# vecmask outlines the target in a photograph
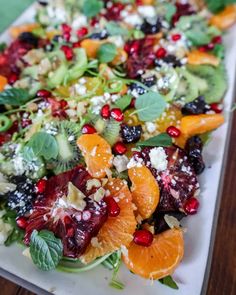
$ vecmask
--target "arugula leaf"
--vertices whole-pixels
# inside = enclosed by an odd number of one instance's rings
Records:
[[[0,43],[0,53],[4,51],[6,49],[7,45],[5,42],[1,42],[3,43]]]
[[[38,268],[42,270],[47,271],[55,269],[61,259],[63,255],[63,246],[61,240],[55,237],[53,233],[49,231],[45,230],[43,230],[39,232],[35,230],[34,230],[31,236],[30,247],[30,252],[32,259],[34,263]]]
[[[164,279],[159,279],[159,281],[160,283],[165,285],[173,289],[177,289],[176,290],[180,288],[178,286],[171,276],[167,276],[167,277],[162,278]]]
[[[37,158],[38,155],[38,157],[42,156],[43,157],[47,160],[54,159],[56,159],[57,156],[59,151],[58,145],[56,139],[51,135],[45,132],[38,132],[31,137],[27,145],[28,147],[32,148],[33,152]]]
[[[125,95],[123,96],[117,100],[116,99],[115,105],[123,111],[124,110],[130,105],[132,98],[132,96],[130,95]]]
[[[137,143],[137,146],[152,146],[157,147],[155,146],[167,147],[172,145],[172,140],[170,136],[166,133],[162,133],[158,135],[148,139],[144,141],[142,141]]]
[[[107,63],[112,61],[115,57],[117,53],[117,49],[115,45],[112,43],[104,43],[106,44],[102,44],[98,50],[98,51],[97,55],[100,62],[103,63]]]
[[[111,21],[107,23],[105,27],[106,27],[106,29],[109,34],[110,35],[114,36],[118,35],[127,36],[128,34],[128,30],[122,27],[117,23],[112,21]]]
[[[20,106],[24,104],[29,101],[31,97],[30,98],[29,92],[23,89],[17,88],[9,88],[11,89],[6,89],[6,90],[0,93],[0,105],[7,104],[14,106]]]
[[[137,113],[140,120],[143,121],[152,121],[158,118],[164,111],[166,106],[166,102],[165,101],[159,93],[151,91],[139,96],[136,100],[135,105],[136,109],[135,113]]]
[[[85,0],[82,8],[82,12],[88,17],[90,18],[96,16],[100,11],[103,7],[103,2],[98,0]]]

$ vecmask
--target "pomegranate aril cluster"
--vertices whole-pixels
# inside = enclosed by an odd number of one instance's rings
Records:
[[[90,124],[84,124],[82,128],[82,134],[93,134],[97,132],[97,131],[94,126],[93,126]]]
[[[191,197],[193,198],[188,199],[185,204],[184,207],[185,212],[189,215],[193,215],[197,213],[199,206],[199,202],[195,197]]]
[[[152,246],[151,245],[153,241],[153,234],[149,231],[145,229],[140,229],[142,230],[136,230],[135,234],[134,232],[134,236],[133,240],[135,244],[146,247]]]

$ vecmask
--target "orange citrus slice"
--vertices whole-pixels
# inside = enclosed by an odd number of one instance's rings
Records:
[[[214,55],[209,53],[198,51],[200,50],[192,50],[194,51],[189,52],[188,57],[188,63],[192,65],[198,65],[207,64],[215,66],[218,66],[220,62],[220,60]]]
[[[82,152],[83,155],[90,175],[96,178],[102,178],[106,176],[106,173],[108,169],[112,166],[112,161],[113,157],[111,148],[108,142],[100,136],[97,134],[84,134],[78,138],[77,143],[78,146]]]
[[[212,16],[210,20],[210,24],[222,30],[224,30],[228,28],[233,25],[236,21],[236,4],[231,4],[233,5],[228,5],[224,10],[217,14]]]
[[[111,253],[119,249],[123,246],[127,247],[131,242],[133,238],[133,234],[136,228],[136,222],[133,210],[134,208],[132,201],[132,197],[127,185],[123,180],[117,179],[112,179],[104,188],[110,191],[111,195],[117,202],[120,208],[120,214],[116,217],[109,217],[105,223],[100,230],[96,238],[96,244],[92,243],[89,245],[84,255],[80,258],[83,263],[88,263],[99,257],[109,253]]]
[[[184,245],[183,234],[181,230],[175,229],[171,229],[155,236],[152,243],[149,247],[140,246],[132,242],[128,249],[128,253],[123,255],[123,260],[129,270],[138,275],[145,278],[152,279],[160,279],[169,275],[171,275],[179,264],[183,257],[184,251]]]
[[[138,211],[142,218],[146,219],[150,217],[155,210],[159,202],[160,193],[158,184],[154,177],[150,171],[145,165],[140,167],[134,167],[129,169],[128,172],[129,177],[132,183],[132,189],[131,187],[133,201],[137,207]]]

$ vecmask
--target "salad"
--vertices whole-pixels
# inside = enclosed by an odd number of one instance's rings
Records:
[[[0,244],[8,246],[16,242],[24,247],[23,253],[42,271],[57,270],[78,273],[89,270],[101,264],[112,271],[110,286],[123,290],[124,286],[117,277],[121,261],[134,274],[150,280],[157,280],[173,288],[179,288],[171,276],[180,263],[184,255],[184,229],[181,225],[181,220],[197,213],[200,205],[201,193],[198,178],[205,168],[202,150],[210,139],[212,131],[224,123],[223,100],[227,87],[227,76],[224,65],[224,46],[222,42],[222,33],[236,21],[236,4],[227,5],[224,1],[174,1],[130,0],[110,1],[92,0],[88,1],[64,0],[47,1],[41,0],[38,5],[34,23],[26,24],[11,28],[12,44],[0,44]]]

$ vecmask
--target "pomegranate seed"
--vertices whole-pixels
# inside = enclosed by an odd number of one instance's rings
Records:
[[[93,134],[97,132],[96,130],[93,126],[89,124],[85,124],[82,128],[82,134]]]
[[[26,218],[22,216],[23,217],[19,217],[16,221],[17,226],[22,229],[25,229],[27,227],[28,223]]]
[[[128,53],[130,53],[130,47],[131,47],[129,43],[126,43],[124,46],[124,50]]]
[[[153,234],[149,231],[145,229],[141,229],[143,230],[137,230],[135,231],[133,241],[138,245],[146,247],[152,246],[151,245],[153,241]]]
[[[42,89],[38,91],[36,95],[36,96],[41,98],[45,98],[45,99],[50,97],[51,96],[51,92],[47,90],[43,89]]]
[[[98,24],[99,21],[98,20],[96,17],[94,17],[90,20],[90,24],[93,28],[96,24]]]
[[[209,50],[213,50],[215,46],[213,43],[209,43],[207,46],[208,51]]]
[[[66,231],[67,238],[68,237],[73,237],[75,232],[74,228],[72,226],[68,227],[68,229]]]
[[[23,128],[25,128],[32,124],[32,120],[30,119],[23,118],[21,122],[22,129]]]
[[[198,51],[205,52],[209,49],[205,46],[202,46],[198,48],[200,50]]]
[[[62,29],[63,33],[69,33],[73,30],[72,29],[68,24],[63,23],[62,25]]]
[[[217,44],[221,44],[222,42],[222,36],[216,36],[212,39],[212,43]]]
[[[69,42],[71,37],[71,34],[67,32],[65,32],[64,34],[63,32],[63,37],[66,42]]]
[[[165,57],[167,53],[166,49],[161,47],[161,48],[158,49],[156,53],[156,57],[159,58],[164,58]]]
[[[135,99],[134,96],[131,100],[129,107],[131,108],[135,108],[136,97]]]
[[[181,39],[181,35],[179,34],[173,34],[175,35],[171,35],[173,36],[171,37],[174,42],[175,40],[175,42]]]
[[[69,61],[73,59],[73,49],[71,47],[64,45],[60,47],[62,48],[61,49],[64,53],[67,60]]]
[[[174,126],[169,126],[166,131],[169,136],[175,138],[176,138],[180,136],[181,132],[179,129]]]
[[[58,111],[53,111],[52,114],[53,117],[61,118],[62,119],[66,119],[67,117],[67,113],[63,110],[56,110]]]
[[[120,213],[120,208],[119,206],[113,197],[108,197],[106,198],[105,199],[105,203],[106,201],[108,211],[108,215],[111,217],[115,217],[119,215]]]
[[[80,39],[81,38],[88,34],[88,29],[86,27],[82,27],[78,30],[77,31],[77,35]]]
[[[72,222],[71,218],[67,215],[64,217],[64,221],[65,225],[69,225],[70,226]]]
[[[124,117],[124,115],[121,109],[119,108],[113,108],[111,111],[111,117],[117,121],[119,122],[123,121]]]
[[[131,44],[129,52],[130,54],[134,54],[138,53],[140,46],[140,42],[139,41],[135,41]]]
[[[185,204],[184,207],[185,212],[190,215],[196,214],[199,207],[199,202],[196,198],[192,197],[193,198],[188,199]]]
[[[126,153],[127,152],[127,148],[124,143],[120,142],[118,142],[113,146],[113,150],[116,155],[122,155]]]
[[[215,103],[214,103],[210,104],[210,106],[211,110],[215,112],[216,113],[222,113],[223,109],[223,105],[221,104]]]
[[[36,184],[36,189],[37,193],[41,194],[44,193],[44,192],[46,188],[47,180],[45,179],[40,179]]]
[[[102,118],[107,119],[109,119],[111,114],[110,110],[110,106],[107,104],[103,106],[100,113],[102,117]]]
[[[61,109],[65,109],[68,105],[67,101],[63,100],[62,101],[61,99],[60,104]]]
[[[73,49],[74,48],[80,48],[81,46],[81,42],[79,41],[72,44]]]
[[[11,73],[8,79],[8,83],[11,85],[13,85],[19,78],[19,76],[15,73]]]
[[[136,151],[134,152],[133,153],[133,158],[136,160],[142,159],[142,155],[141,152]]]

